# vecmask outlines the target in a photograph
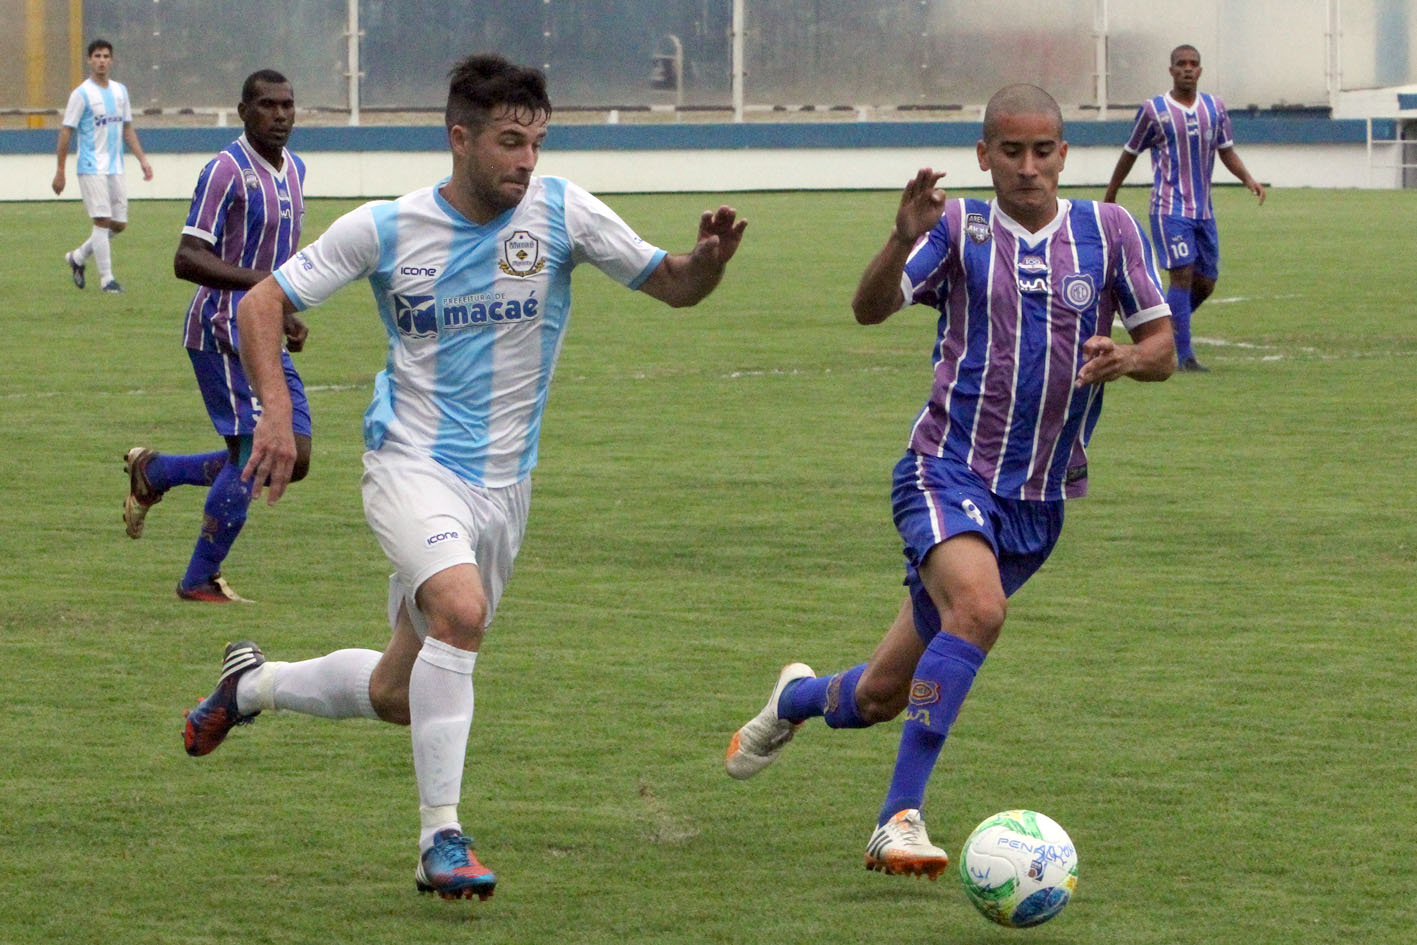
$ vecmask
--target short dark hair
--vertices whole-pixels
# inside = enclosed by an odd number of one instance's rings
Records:
[[[1063,134],[1063,120],[1060,108],[1055,99],[1042,88],[1027,84],[1016,84],[1002,88],[991,97],[986,107],[983,120],[983,138],[987,144],[993,141],[999,130],[999,123],[1005,115],[1026,114],[1040,114],[1050,118],[1056,122],[1060,141]]]
[[[504,108],[526,115],[528,121],[550,117],[552,107],[547,93],[545,72],[537,68],[516,65],[496,54],[476,54],[466,58],[450,69],[450,83],[445,118],[447,128],[457,125],[477,129],[488,120],[495,109]]]
[[[286,76],[273,69],[262,69],[250,74],[244,81],[241,92],[241,103],[251,103],[257,96],[257,84],[262,83],[274,85],[290,84]]]
[[[94,38],[88,45],[86,53],[86,58],[91,57],[96,50],[102,48],[107,48],[112,54],[113,48],[112,43],[106,39],[102,38]]]
[[[1175,47],[1171,52],[1169,58],[1169,63],[1174,64],[1177,54],[1183,51],[1189,51],[1195,53],[1198,62],[1200,58],[1199,50],[1195,46],[1188,44],[1182,44]]]

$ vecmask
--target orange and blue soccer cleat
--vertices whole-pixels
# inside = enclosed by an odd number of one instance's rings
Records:
[[[421,893],[435,893],[446,900],[476,897],[483,902],[492,896],[497,882],[495,874],[479,862],[475,854],[472,839],[451,828],[436,832],[432,846],[422,854],[415,876],[417,889]]]
[[[259,714],[259,710],[243,716],[238,710],[237,688],[240,678],[248,672],[264,664],[267,660],[258,645],[250,641],[241,641],[228,644],[225,650],[221,675],[214,691],[185,715],[184,740],[186,752],[192,756],[203,756],[215,750],[234,726],[248,724]]]

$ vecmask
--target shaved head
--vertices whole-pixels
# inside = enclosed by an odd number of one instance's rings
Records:
[[[1191,53],[1198,63],[1200,60],[1200,54],[1197,48],[1188,44],[1184,44],[1176,47],[1171,51],[1170,58],[1170,62],[1174,64],[1179,54],[1186,53]]]
[[[1056,124],[1058,138],[1062,139],[1063,123],[1060,107],[1051,95],[1037,86],[1025,84],[1015,84],[1001,89],[992,96],[986,107],[983,120],[983,138],[986,143],[993,141],[998,136],[1000,124],[1005,116],[1020,115],[1041,115],[1052,119]]]

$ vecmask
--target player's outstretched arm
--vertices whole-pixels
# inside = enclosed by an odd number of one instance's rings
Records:
[[[736,209],[721,205],[716,211],[705,211],[700,218],[696,244],[689,253],[667,255],[639,288],[647,294],[673,307],[693,306],[710,294],[721,280],[727,264],[738,251],[747,223],[747,219],[738,219]]]
[[[1235,177],[1241,181],[1248,190],[1258,198],[1258,203],[1262,205],[1266,196],[1266,188],[1250,174],[1233,147],[1220,150],[1218,155],[1222,163]]]
[[[1086,360],[1079,372],[1075,383],[1076,387],[1105,383],[1123,377],[1128,377],[1141,381],[1163,381],[1175,371],[1176,359],[1172,325],[1170,317],[1161,317],[1143,323],[1132,332],[1133,342],[1129,344],[1118,344],[1110,336],[1096,335],[1083,343],[1083,354]]]
[[[943,213],[946,197],[945,192],[937,187],[945,172],[936,172],[931,168],[921,168],[903,190],[893,227],[884,246],[866,267],[852,300],[852,310],[860,324],[876,324],[882,322],[901,307],[903,300],[900,284],[905,264],[915,243],[938,223]]]
[[[292,407],[282,364],[281,347],[287,317],[297,310],[273,277],[267,277],[245,294],[238,307],[237,318],[242,366],[263,408],[253,438],[251,456],[242,473],[242,478],[253,483],[252,498],[258,498],[263,486],[269,486],[267,500],[270,505],[278,501],[290,481],[296,457],[296,446],[292,425]]]
[[[1103,198],[1103,203],[1115,203],[1120,188],[1134,166],[1138,156],[1124,149],[1119,157]]]

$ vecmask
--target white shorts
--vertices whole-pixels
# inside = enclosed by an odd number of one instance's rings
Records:
[[[126,223],[128,218],[128,200],[126,190],[126,177],[121,174],[80,174],[78,178],[80,190],[87,213],[91,219],[110,219],[117,222]]]
[[[428,456],[408,452],[386,445],[363,455],[362,493],[366,519],[395,570],[390,577],[388,612],[391,627],[395,626],[400,605],[405,603],[420,639],[427,635],[427,622],[415,604],[415,592],[429,577],[456,564],[471,563],[478,567],[487,603],[487,624],[491,621],[508,580],[525,531],[531,490],[530,477],[503,488],[487,488],[469,484]]]

